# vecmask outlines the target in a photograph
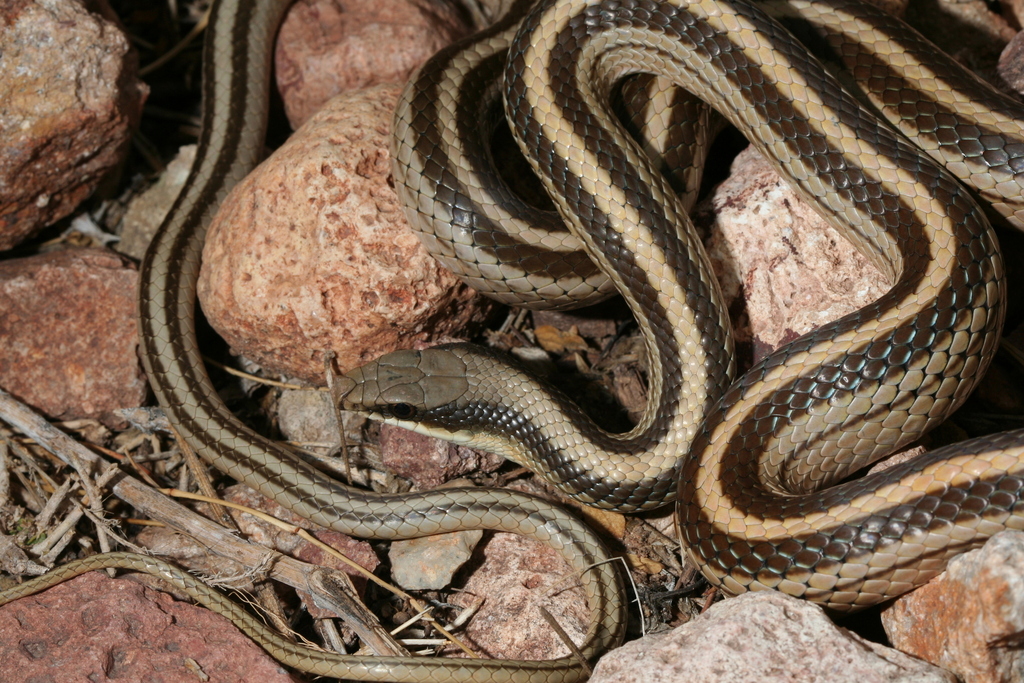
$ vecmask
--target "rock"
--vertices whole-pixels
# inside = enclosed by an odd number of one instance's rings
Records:
[[[138,260],[142,259],[151,241],[183,187],[195,158],[196,145],[188,145],[181,148],[178,154],[168,165],[154,185],[131,201],[124,215],[121,239],[116,248],[120,252]]]
[[[0,262],[0,387],[54,419],[99,418],[113,427],[125,424],[123,419],[113,413],[115,409],[143,405],[148,389],[137,355],[136,303],[137,271],[127,259],[102,249],[74,249]]]
[[[380,443],[382,460],[387,469],[404,478],[409,479],[421,490],[435,488],[445,482],[475,471],[494,472],[506,461],[500,456],[482,452],[393,426],[381,424]]]
[[[780,178],[757,151],[748,147],[734,160],[730,177],[716,188],[712,196],[699,205],[694,219],[698,227],[706,226],[711,235],[705,245],[731,311],[740,297],[745,297],[747,324],[733,316],[737,345],[752,344],[754,362],[785,343],[876,300],[890,288],[884,277]]]
[[[389,556],[392,566],[392,577],[399,586],[408,590],[437,590],[447,587],[451,582],[454,575],[470,557],[474,549],[482,538],[483,532],[478,530],[449,533],[414,539],[394,541],[389,548]]]
[[[1024,651],[1020,648],[1024,638],[1024,532],[1007,530],[996,534],[981,548],[958,556],[950,561],[945,572],[918,589],[899,598],[882,612],[882,622],[892,644],[900,650],[953,672],[966,683],[996,683],[1002,681],[1020,681],[1024,667]]]
[[[597,664],[590,683],[717,683],[832,682],[885,683],[900,681],[922,683],[929,681],[953,683],[956,676],[897,651],[868,641],[832,623],[819,606],[772,591],[746,594],[717,603],[699,617],[669,632],[652,635],[629,643],[603,657]]]
[[[198,292],[208,319],[236,350],[268,369],[316,383],[323,383],[323,351],[334,349],[338,371],[344,372],[390,351],[460,332],[469,322],[482,319],[491,306],[430,257],[408,226],[390,183],[389,154],[390,122],[399,87],[381,86],[333,99],[231,193],[212,224],[204,253]]]
[[[1010,41],[1003,50],[998,61],[997,70],[1002,81],[1017,93],[1024,94],[1024,32],[1018,32]]]
[[[0,250],[10,248],[40,229],[70,214],[97,186],[104,175],[121,161],[140,115],[148,88],[137,80],[137,59],[125,35],[111,22],[87,10],[83,1],[16,0],[5,4],[0,20],[0,128],[4,133],[4,152],[0,157]]]
[[[328,392],[290,389],[282,391],[277,403],[278,426],[287,439],[294,442],[336,445],[340,444],[340,436],[336,410],[332,405]]]
[[[545,607],[574,641],[580,643],[585,634],[588,622],[585,597],[567,563],[552,549],[532,539],[509,533],[494,533],[477,549],[477,556],[482,558],[482,564],[474,567],[462,588],[447,600],[452,604],[469,607],[483,597],[483,604],[468,622],[460,638],[476,651],[494,658],[533,659],[544,660],[568,655],[568,650],[540,614],[539,606]]]
[[[90,572],[46,591],[0,607],[0,680],[11,682],[89,681],[96,683],[115,681],[208,681],[212,683],[242,683],[249,680],[273,683],[297,683],[300,679],[294,677],[226,619],[204,608],[176,601],[172,597],[125,578],[112,579],[100,572]]]
[[[416,0],[300,0],[291,7],[279,32],[275,53],[276,78],[292,128],[298,128],[331,97],[347,91],[388,83],[404,84],[415,68],[444,46],[469,32],[470,28],[457,13],[454,4]]]

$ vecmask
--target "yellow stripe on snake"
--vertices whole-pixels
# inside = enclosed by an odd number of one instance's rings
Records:
[[[962,402],[983,373],[997,345],[1006,297],[1001,258],[990,226],[967,189],[918,149],[932,154],[1018,228],[1023,217],[1016,169],[1024,167],[1020,106],[978,82],[899,21],[847,0],[794,1],[788,6],[827,34],[826,40],[882,111],[918,148],[867,112],[760,5],[738,0],[545,0],[528,15],[517,32],[501,24],[475,43],[441,53],[410,85],[395,125],[420,137],[396,144],[393,169],[410,213],[424,213],[428,244],[465,277],[503,298],[556,306],[619,291],[630,305],[648,343],[650,406],[635,430],[619,435],[605,432],[560,394],[491,352],[464,345],[390,355],[347,375],[346,408],[505,454],[527,464],[581,501],[622,510],[648,509],[676,500],[680,539],[708,580],[730,593],[775,588],[844,611],[887,600],[938,574],[948,560],[1004,528],[1024,528],[1024,432],[974,439],[854,481],[839,483],[859,468],[917,439]],[[262,139],[270,42],[284,2],[219,1],[208,40],[204,134],[190,181],[144,262],[139,310],[144,356],[154,390],[180,437],[215,467],[318,523],[364,538],[402,538],[464,528],[498,528],[535,536],[558,548],[580,574],[593,616],[583,653],[591,661],[621,640],[625,619],[621,579],[608,565],[586,568],[608,556],[594,535],[571,515],[520,493],[464,489],[389,497],[344,488],[240,424],[219,400],[201,364],[193,326],[196,276],[206,221],[226,191],[256,162]],[[636,72],[658,73],[700,97],[746,134],[784,176],[893,281],[880,301],[785,346],[732,383],[731,340],[716,286],[681,202],[612,116],[608,102],[619,79]],[[463,95],[485,68],[504,75],[505,107],[519,145],[544,181],[572,234],[540,233],[544,251],[529,245],[534,225],[495,234],[493,213],[481,211],[505,190],[477,182],[486,173],[463,147]],[[306,671],[351,679],[426,681],[577,680],[585,676],[577,663],[368,658],[302,652],[205,594],[282,662]],[[174,570],[126,555],[91,557],[0,595],[5,602],[99,566],[145,565],[158,574]],[[574,253],[582,248],[599,269]]]

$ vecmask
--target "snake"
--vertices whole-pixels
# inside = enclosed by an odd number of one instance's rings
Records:
[[[774,588],[843,613],[890,599],[937,575],[949,560],[1003,529],[1024,527],[1024,430],[973,439],[851,481],[851,473],[917,439],[962,403],[987,368],[999,340],[1007,289],[995,234],[972,192],[1020,228],[1020,105],[981,84],[903,23],[849,0],[792,0],[788,7],[812,25],[888,123],[867,111],[762,4],[735,0],[544,0],[529,12],[515,34],[495,30],[484,37],[503,40],[504,107],[516,141],[545,184],[573,239],[602,274],[569,275],[570,289],[602,293],[604,276],[631,306],[648,348],[650,404],[636,428],[610,435],[558,392],[495,353],[462,344],[398,352],[344,375],[343,406],[396,424],[477,445],[526,462],[568,494],[590,504],[631,512],[675,502],[679,539],[709,582],[730,594]],[[366,538],[403,538],[468,528],[500,529],[530,535],[558,549],[579,575],[592,615],[581,656],[591,661],[621,641],[626,621],[622,582],[599,539],[576,517],[545,501],[516,492],[468,488],[388,496],[348,489],[240,423],[220,401],[204,368],[195,337],[195,286],[206,224],[225,194],[259,159],[263,139],[271,41],[286,1],[219,0],[214,6],[204,68],[204,126],[191,176],[141,265],[139,304],[142,356],[156,395],[180,439],[216,468],[318,524]],[[676,193],[617,121],[608,102],[623,76],[656,73],[701,98],[744,134],[796,188],[893,282],[880,300],[782,347],[734,381],[729,334],[714,280]],[[235,622],[279,660],[300,670],[355,680],[438,681],[567,681],[585,678],[584,666],[571,658],[537,662],[356,657],[298,650],[170,565],[125,552],[84,558],[1,594],[4,603],[101,566],[123,566],[162,575]],[[415,186],[398,189],[416,200],[409,213],[465,212],[467,201],[439,168],[399,145],[395,164],[423,168]],[[441,236],[439,247],[471,252],[506,292],[523,289],[521,277],[497,256],[495,236],[478,251],[472,225]],[[456,197],[448,210],[424,204],[431,183]],[[555,257],[538,278],[550,285],[561,261]]]

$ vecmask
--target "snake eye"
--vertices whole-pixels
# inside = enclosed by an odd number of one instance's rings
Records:
[[[403,420],[411,419],[416,413],[415,407],[407,403],[397,403],[390,406],[390,412],[395,418]]]

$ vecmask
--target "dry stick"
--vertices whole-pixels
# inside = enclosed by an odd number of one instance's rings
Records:
[[[223,364],[213,360],[203,355],[203,359],[206,364],[211,365],[227,373],[253,382],[259,384],[285,389],[305,391],[314,391],[323,392],[328,389],[317,387],[312,387],[288,383],[270,379],[249,373]]]
[[[53,516],[56,514],[58,506],[65,500],[75,482],[74,477],[68,477],[60,487],[52,493],[44,506],[35,516],[35,535],[43,531],[48,527]],[[48,545],[42,552],[49,547]]]
[[[7,508],[10,490],[10,477],[8,469],[8,446],[6,441],[0,439],[0,509]]]
[[[213,552],[249,567],[267,567],[269,577],[311,594],[318,606],[332,610],[346,618],[353,629],[376,654],[405,656],[409,653],[385,631],[377,619],[358,599],[326,591],[344,583],[334,575],[347,576],[337,571],[308,564],[244,540],[212,521],[195,513],[152,489],[133,477],[119,471],[111,490],[113,494],[138,510],[141,514],[194,537]],[[34,440],[44,448],[67,463],[69,450],[90,467],[105,471],[115,468],[53,426],[5,392],[0,389],[0,418]]]
[[[5,534],[0,534],[0,567],[6,573],[18,576],[27,575],[38,576],[46,573],[50,569],[32,561],[21,547],[16,545],[12,537]]]
[[[178,436],[177,432],[172,429],[173,434],[185,461],[185,468],[192,472],[201,492],[212,500],[213,512],[218,518],[222,525],[230,529],[237,527],[225,508],[218,503],[219,498],[214,488],[207,469],[197,456],[190,444]]]
[[[593,675],[593,670],[590,664],[568,634],[564,630],[558,622],[548,610],[542,606],[538,606],[541,615],[548,624],[555,632],[563,643],[569,649],[573,656],[584,669],[588,676]]]
[[[378,577],[335,548],[319,540],[305,529],[279,519],[265,512],[241,504],[221,500],[220,503],[224,506],[242,511],[297,536],[314,545],[329,555],[341,561],[370,581],[375,583],[382,588],[407,601],[416,609],[422,611],[426,614],[424,618],[440,633],[472,658],[480,657],[470,649],[429,614],[424,602]],[[208,503],[213,502],[201,495],[173,489],[160,489],[162,493],[178,498],[190,499]]]
[[[334,374],[332,361],[336,355],[333,351],[328,350],[324,355],[325,378],[338,428],[339,433],[340,447],[345,475],[344,482],[351,484],[352,480],[348,448],[342,412],[340,406],[340,391],[334,381]]]
[[[51,487],[51,490],[55,490],[59,487],[46,472],[41,467],[37,461],[36,455],[13,438],[13,434],[8,430],[4,429],[0,429],[0,437],[7,442],[13,454],[19,458],[42,482]]]

